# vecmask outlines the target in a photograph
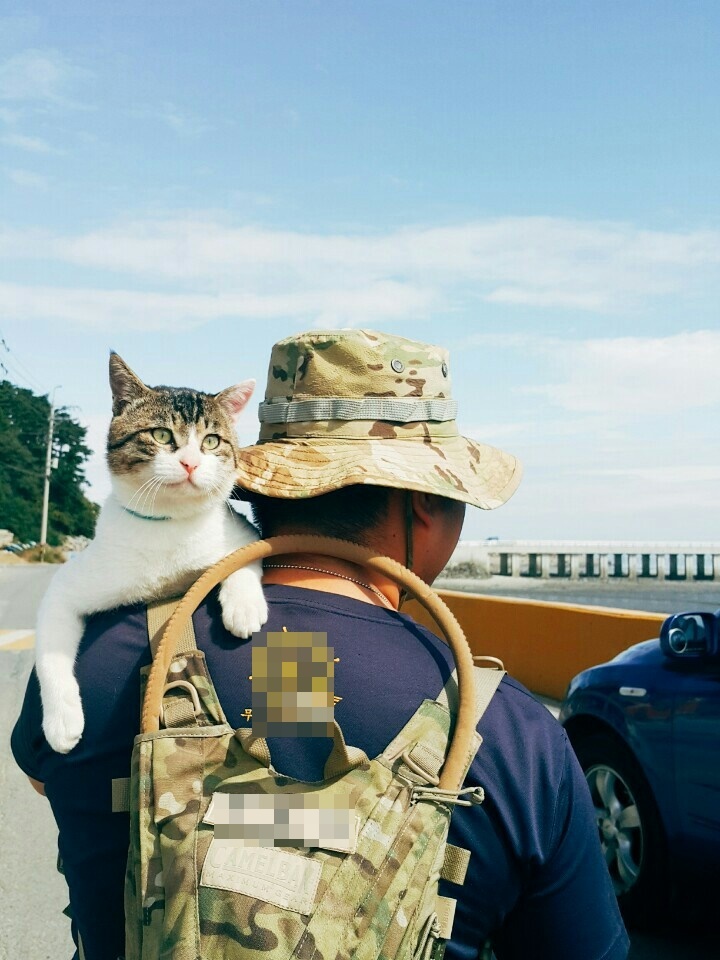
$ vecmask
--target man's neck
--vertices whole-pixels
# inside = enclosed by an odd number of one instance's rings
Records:
[[[400,588],[381,573],[353,563],[318,554],[307,553],[273,557],[266,561],[263,584],[283,584],[345,596],[378,606],[398,608],[400,596]],[[385,597],[384,602],[378,593]]]

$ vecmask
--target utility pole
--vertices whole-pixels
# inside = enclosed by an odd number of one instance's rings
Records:
[[[53,390],[50,402],[50,409],[47,442],[43,495],[43,499],[40,541],[41,553],[41,561],[43,561],[46,547],[47,547],[47,529],[48,523],[49,501],[50,482],[53,463],[52,450],[54,430],[55,396],[56,390],[61,387],[56,386]]]

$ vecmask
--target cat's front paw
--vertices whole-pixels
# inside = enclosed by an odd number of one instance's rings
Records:
[[[238,574],[245,571],[240,571],[228,578],[221,586],[219,597],[222,610],[223,624],[230,633],[244,639],[259,631],[268,618],[268,607],[259,581],[253,576],[238,577]]]
[[[84,727],[84,716],[79,691],[66,691],[57,702],[43,707],[43,729],[46,739],[53,750],[62,754],[66,754],[75,747],[81,738]]]

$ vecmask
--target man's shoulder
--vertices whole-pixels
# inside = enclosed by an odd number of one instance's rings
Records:
[[[511,731],[514,736],[528,744],[536,744],[541,741],[557,750],[564,750],[567,737],[564,730],[549,708],[515,678],[506,673],[485,714],[481,719],[477,729],[482,735],[495,734],[502,729]]]
[[[478,724],[478,731],[483,740],[473,765],[475,776],[489,777],[497,785],[529,801],[552,805],[555,797],[570,772],[571,753],[565,731],[545,705],[540,702],[516,678],[506,675],[500,684],[488,708]]]

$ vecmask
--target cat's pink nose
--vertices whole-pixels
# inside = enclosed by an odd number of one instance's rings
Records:
[[[189,463],[184,461],[180,461],[185,470],[187,471],[188,477],[191,477],[197,466],[197,464]]]

